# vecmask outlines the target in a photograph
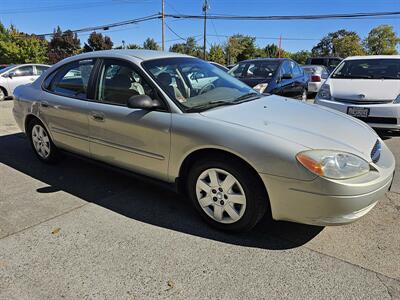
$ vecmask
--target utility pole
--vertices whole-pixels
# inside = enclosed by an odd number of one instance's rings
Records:
[[[204,0],[203,8],[202,8],[204,15],[204,36],[203,53],[203,57],[205,61],[206,59],[206,38],[207,20],[207,12],[209,8],[207,0]]]
[[[162,51],[165,51],[165,30],[164,25],[165,21],[164,6],[164,0],[162,0]]]

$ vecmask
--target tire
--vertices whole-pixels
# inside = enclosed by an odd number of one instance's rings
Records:
[[[301,97],[301,101],[305,102],[305,100],[306,102],[308,97],[308,93],[307,89],[304,89],[302,94]]]
[[[29,123],[27,132],[30,143],[32,148],[36,155],[42,162],[49,163],[53,163],[57,161],[59,157],[59,152],[57,148],[52,141],[50,136],[44,125],[37,119],[32,119]]]
[[[188,175],[187,182],[188,195],[196,209],[207,223],[216,228],[221,230],[239,232],[245,232],[251,230],[265,214],[269,207],[269,200],[266,191],[257,175],[249,167],[239,160],[222,155],[218,155],[211,159],[203,159],[195,163],[190,170]]]
[[[0,102],[5,100],[6,95],[3,89],[4,88],[0,88]]]

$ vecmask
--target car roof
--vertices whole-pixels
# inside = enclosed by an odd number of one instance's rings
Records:
[[[85,58],[107,56],[119,55],[126,56],[131,56],[144,61],[147,60],[172,57],[192,57],[187,55],[178,53],[162,51],[151,50],[139,49],[113,49],[111,50],[104,50],[98,51],[88,52],[74,56],[75,59],[80,57]]]
[[[344,60],[353,60],[370,59],[400,59],[400,55],[371,55],[367,56],[354,56],[348,57]]]
[[[254,59],[244,60],[237,63],[247,63],[263,61],[278,61],[291,60],[287,58],[256,58]]]

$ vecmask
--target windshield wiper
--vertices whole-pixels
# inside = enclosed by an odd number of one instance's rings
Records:
[[[250,92],[248,93],[247,93],[238,97],[239,98],[237,98],[232,101],[236,104],[242,102],[243,100],[254,99],[252,98],[256,99],[255,96],[259,96],[257,97],[258,99],[261,95],[259,93],[255,92]]]
[[[232,101],[220,100],[215,100],[202,105],[192,107],[187,109],[186,111],[189,112],[193,112],[205,110],[213,108],[220,106],[229,105],[233,105],[238,104]]]

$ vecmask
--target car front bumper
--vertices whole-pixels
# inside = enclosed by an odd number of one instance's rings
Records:
[[[352,179],[340,180],[335,180],[319,177],[309,181],[305,181],[274,176],[266,174],[260,174],[261,177],[267,189],[271,206],[272,216],[274,220],[284,220],[313,225],[338,225],[350,223],[360,218],[366,214],[376,205],[377,201],[383,197],[391,185],[393,178],[395,163],[393,155],[387,147],[383,144],[381,157],[377,164],[370,163],[374,170],[366,174]]]
[[[339,111],[347,114],[348,107],[360,107],[369,109],[369,114],[368,118],[364,121],[372,127],[379,129],[400,130],[400,104],[381,104],[365,105],[351,104],[339,102],[332,100],[319,99],[318,96],[315,100],[315,104],[325,106]]]

